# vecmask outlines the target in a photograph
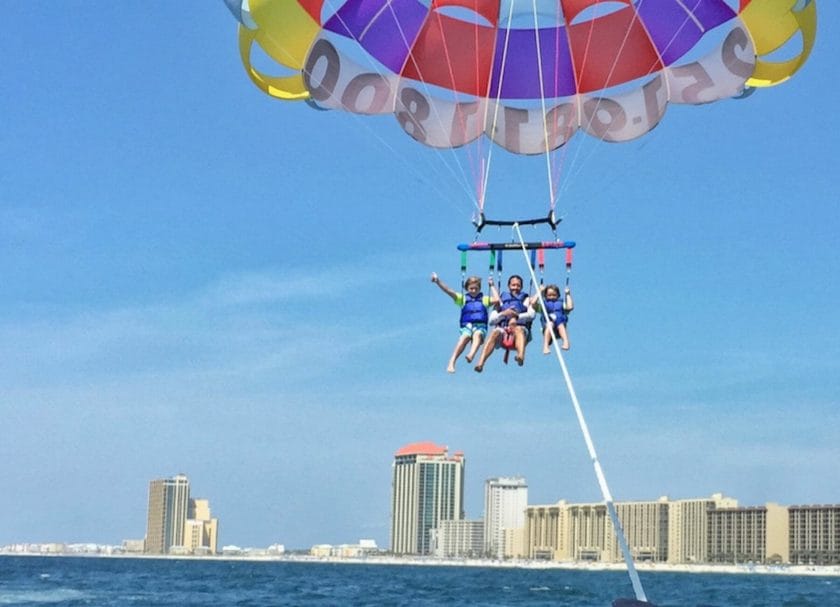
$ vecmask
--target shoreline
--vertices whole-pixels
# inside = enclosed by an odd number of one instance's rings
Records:
[[[374,555],[362,557],[319,557],[307,555],[230,554],[208,555],[158,555],[127,553],[116,553],[70,552],[48,553],[0,551],[0,557],[35,557],[106,558],[207,561],[226,561],[368,565],[498,568],[577,570],[582,571],[628,571],[623,562],[612,563],[561,561],[544,561],[517,559],[504,560],[467,558],[445,558],[410,556],[403,557]],[[773,565],[751,564],[736,565],[728,564],[675,564],[642,562],[635,564],[637,571],[647,573],[665,572],[669,573],[743,575],[780,575],[826,577],[840,577],[840,565]]]

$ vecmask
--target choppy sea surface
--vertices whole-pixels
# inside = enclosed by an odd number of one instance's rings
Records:
[[[206,560],[73,557],[36,557],[0,556],[0,605],[71,607],[90,605],[114,607],[209,606],[217,607],[238,606],[475,606],[609,606],[614,598],[633,596],[627,572],[467,567]],[[807,576],[657,572],[641,574],[648,600],[662,607],[810,607],[840,607],[840,578]]]

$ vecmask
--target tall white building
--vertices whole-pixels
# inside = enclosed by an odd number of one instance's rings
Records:
[[[463,496],[465,459],[461,451],[450,457],[447,448],[430,442],[419,442],[407,445],[397,451],[393,462],[391,520],[391,551],[398,554],[430,554],[432,545],[431,531],[437,528],[441,520],[460,520],[464,518]]]
[[[505,538],[506,530],[523,529],[525,524],[525,513],[527,506],[528,488],[524,478],[518,477],[498,477],[485,480],[485,489],[484,549],[487,556],[498,558],[503,558],[506,553]]]
[[[434,556],[441,558],[464,557],[481,557],[484,547],[484,522],[480,520],[448,520],[440,521],[437,528],[431,532],[431,551]]]

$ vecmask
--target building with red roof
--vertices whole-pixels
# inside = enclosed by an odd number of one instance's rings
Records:
[[[464,516],[463,496],[465,459],[463,452],[459,451],[452,456],[448,455],[448,448],[429,441],[422,441],[405,445],[394,453],[392,485],[391,530],[391,551],[397,554],[431,554],[432,531],[438,528],[440,522],[446,520],[462,520]]]

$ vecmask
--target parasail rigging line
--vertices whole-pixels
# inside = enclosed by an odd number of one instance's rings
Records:
[[[474,188],[467,185],[470,181],[464,169],[463,164],[452,147],[448,150],[454,161],[457,171],[452,164],[446,161],[442,152],[437,148],[433,148],[435,155],[442,161],[438,163],[429,163],[427,166],[434,171],[440,173],[440,167],[443,166],[445,170],[468,196],[471,200],[474,208],[478,207],[474,194]],[[425,180],[427,176],[423,174],[411,163],[406,159],[405,155],[398,151],[368,125],[362,114],[349,112],[357,123],[361,123],[364,127],[383,147],[399,157],[410,170]],[[390,1],[368,22],[365,33],[373,23],[386,9],[390,11],[397,25],[402,42],[409,48],[410,44],[400,23]],[[347,32],[353,31],[340,15],[338,8],[332,0],[325,0],[325,5],[331,9],[340,23],[345,27]],[[431,180],[432,186],[441,198],[452,202],[451,197],[445,194],[434,180]],[[381,77],[386,78],[385,73],[375,61],[371,61],[368,66]],[[443,121],[435,106],[431,106],[437,124],[442,125]],[[430,86],[422,79],[417,82],[422,86],[427,94],[431,93]],[[360,43],[360,37],[351,34],[351,38]]]
[[[588,151],[579,163],[578,160],[582,154],[583,142],[579,143],[571,161],[571,165],[565,181],[559,188],[561,194],[567,191],[570,183],[582,172],[583,168],[597,151],[599,143],[603,142],[607,134],[607,129],[589,146]],[[661,64],[665,64],[662,57],[671,47],[678,38],[681,31],[691,21],[702,29],[691,9],[684,5],[681,0],[676,0],[681,8],[685,11],[686,15],[679,27],[675,28],[671,38],[661,51],[652,45]],[[637,6],[630,5],[634,12],[633,19],[628,27],[621,45],[616,55],[607,77],[606,82],[610,80],[614,72],[621,54],[627,42],[632,25],[639,19]],[[596,115],[601,103],[601,98],[598,98],[586,127],[588,131]],[[667,101],[671,99],[671,84],[667,77],[662,79],[665,88]],[[588,52],[591,41],[593,22],[587,40],[586,48]],[[649,71],[655,66],[651,65]]]
[[[538,72],[539,76],[540,100],[542,113],[543,133],[545,145],[545,157],[549,192],[550,210],[552,214],[555,206],[555,197],[554,182],[552,178],[552,170],[550,150],[551,146],[549,139],[548,124],[546,108],[545,86],[544,79],[540,38],[540,33],[537,9],[536,0],[532,0],[532,8],[534,23],[534,32]]]
[[[510,38],[510,27],[507,27],[505,35],[504,46],[502,50],[502,59],[500,70],[499,82],[497,88],[497,93],[494,105],[493,119],[491,133],[495,133],[497,128],[500,103],[502,92],[502,86],[504,81],[505,69]],[[480,216],[483,216],[487,186],[489,179],[490,169],[493,152],[493,145],[489,145],[486,160],[486,166],[483,166],[482,184],[480,189],[481,197],[478,208]],[[508,23],[510,24],[513,18],[515,0],[511,1],[508,16]],[[485,107],[485,125],[489,103]]]
[[[467,187],[470,182],[463,165],[454,148],[449,148],[449,154],[457,167],[460,178],[450,164],[444,160],[444,156],[437,147],[433,147],[435,153],[452,176],[456,178],[460,186],[470,197],[474,208],[479,208],[479,203],[474,194],[475,187]],[[390,0],[386,4],[396,24],[403,43],[408,49],[411,45]],[[406,61],[412,61],[421,78],[417,81],[427,94],[431,95],[431,90],[427,82],[422,77],[422,71],[410,53],[406,58]],[[444,49],[447,59],[447,64],[450,74],[450,79],[454,82],[452,74],[452,64],[448,47],[444,38]],[[436,105],[432,104],[431,110],[438,125],[443,126],[444,122]],[[425,19],[429,19],[431,12],[426,15]],[[458,98],[458,92],[455,90],[455,97]],[[476,173],[475,168],[472,173]]]
[[[605,129],[589,147],[589,151],[579,163],[578,161],[581,156],[584,146],[584,142],[579,142],[571,159],[569,172],[574,173],[566,179],[565,185],[560,188],[564,193],[568,188],[568,183],[573,180],[582,170],[584,166],[594,154],[599,144],[603,142],[607,135],[609,129]],[[630,5],[633,11],[633,18],[626,29],[620,46],[616,53],[604,82],[609,83],[619,62],[620,57],[628,41],[633,24],[638,20],[638,11]],[[591,135],[591,126],[597,115],[601,105],[602,97],[597,97],[595,105],[591,111],[585,129]],[[591,46],[595,23],[594,18],[590,23],[584,54],[583,66],[586,67],[587,63],[585,59]],[[583,125],[583,103],[578,101],[578,124]],[[578,76],[579,80],[583,78],[583,71]]]
[[[483,187],[481,180],[484,170],[484,163],[481,151],[482,139],[478,137],[478,151],[474,154],[470,145],[465,146],[469,162],[472,167],[473,182],[475,193],[474,206],[480,211],[483,206],[483,201],[482,197]],[[443,35],[442,40],[446,64],[455,99],[458,103],[457,107],[460,107],[460,94],[455,85],[456,80],[453,68],[453,62],[447,38]],[[465,132],[467,120],[464,113],[456,109],[455,114]],[[454,150],[450,148],[460,168],[466,182],[467,178]],[[436,107],[433,103],[434,110],[438,119],[438,123],[442,125],[443,121]],[[436,12],[439,27],[443,30],[440,12]],[[475,56],[476,74],[478,80],[478,52]],[[478,28],[474,27],[477,49]],[[423,81],[426,92],[431,93],[428,85]],[[420,68],[415,63],[418,73],[422,74]]]
[[[646,602],[647,599],[635,566],[624,532],[621,522],[617,514],[612,496],[604,474],[581,406],[578,399],[567,367],[564,360],[556,337],[551,332],[551,342],[564,378],[587,449],[589,454],[608,514],[612,523],[615,536],[619,544],[637,600]],[[516,234],[532,280],[536,283],[537,279],[528,251],[527,245],[523,238],[518,224],[514,224],[513,228]],[[544,319],[549,322],[547,310],[542,294],[539,290],[537,294]]]

